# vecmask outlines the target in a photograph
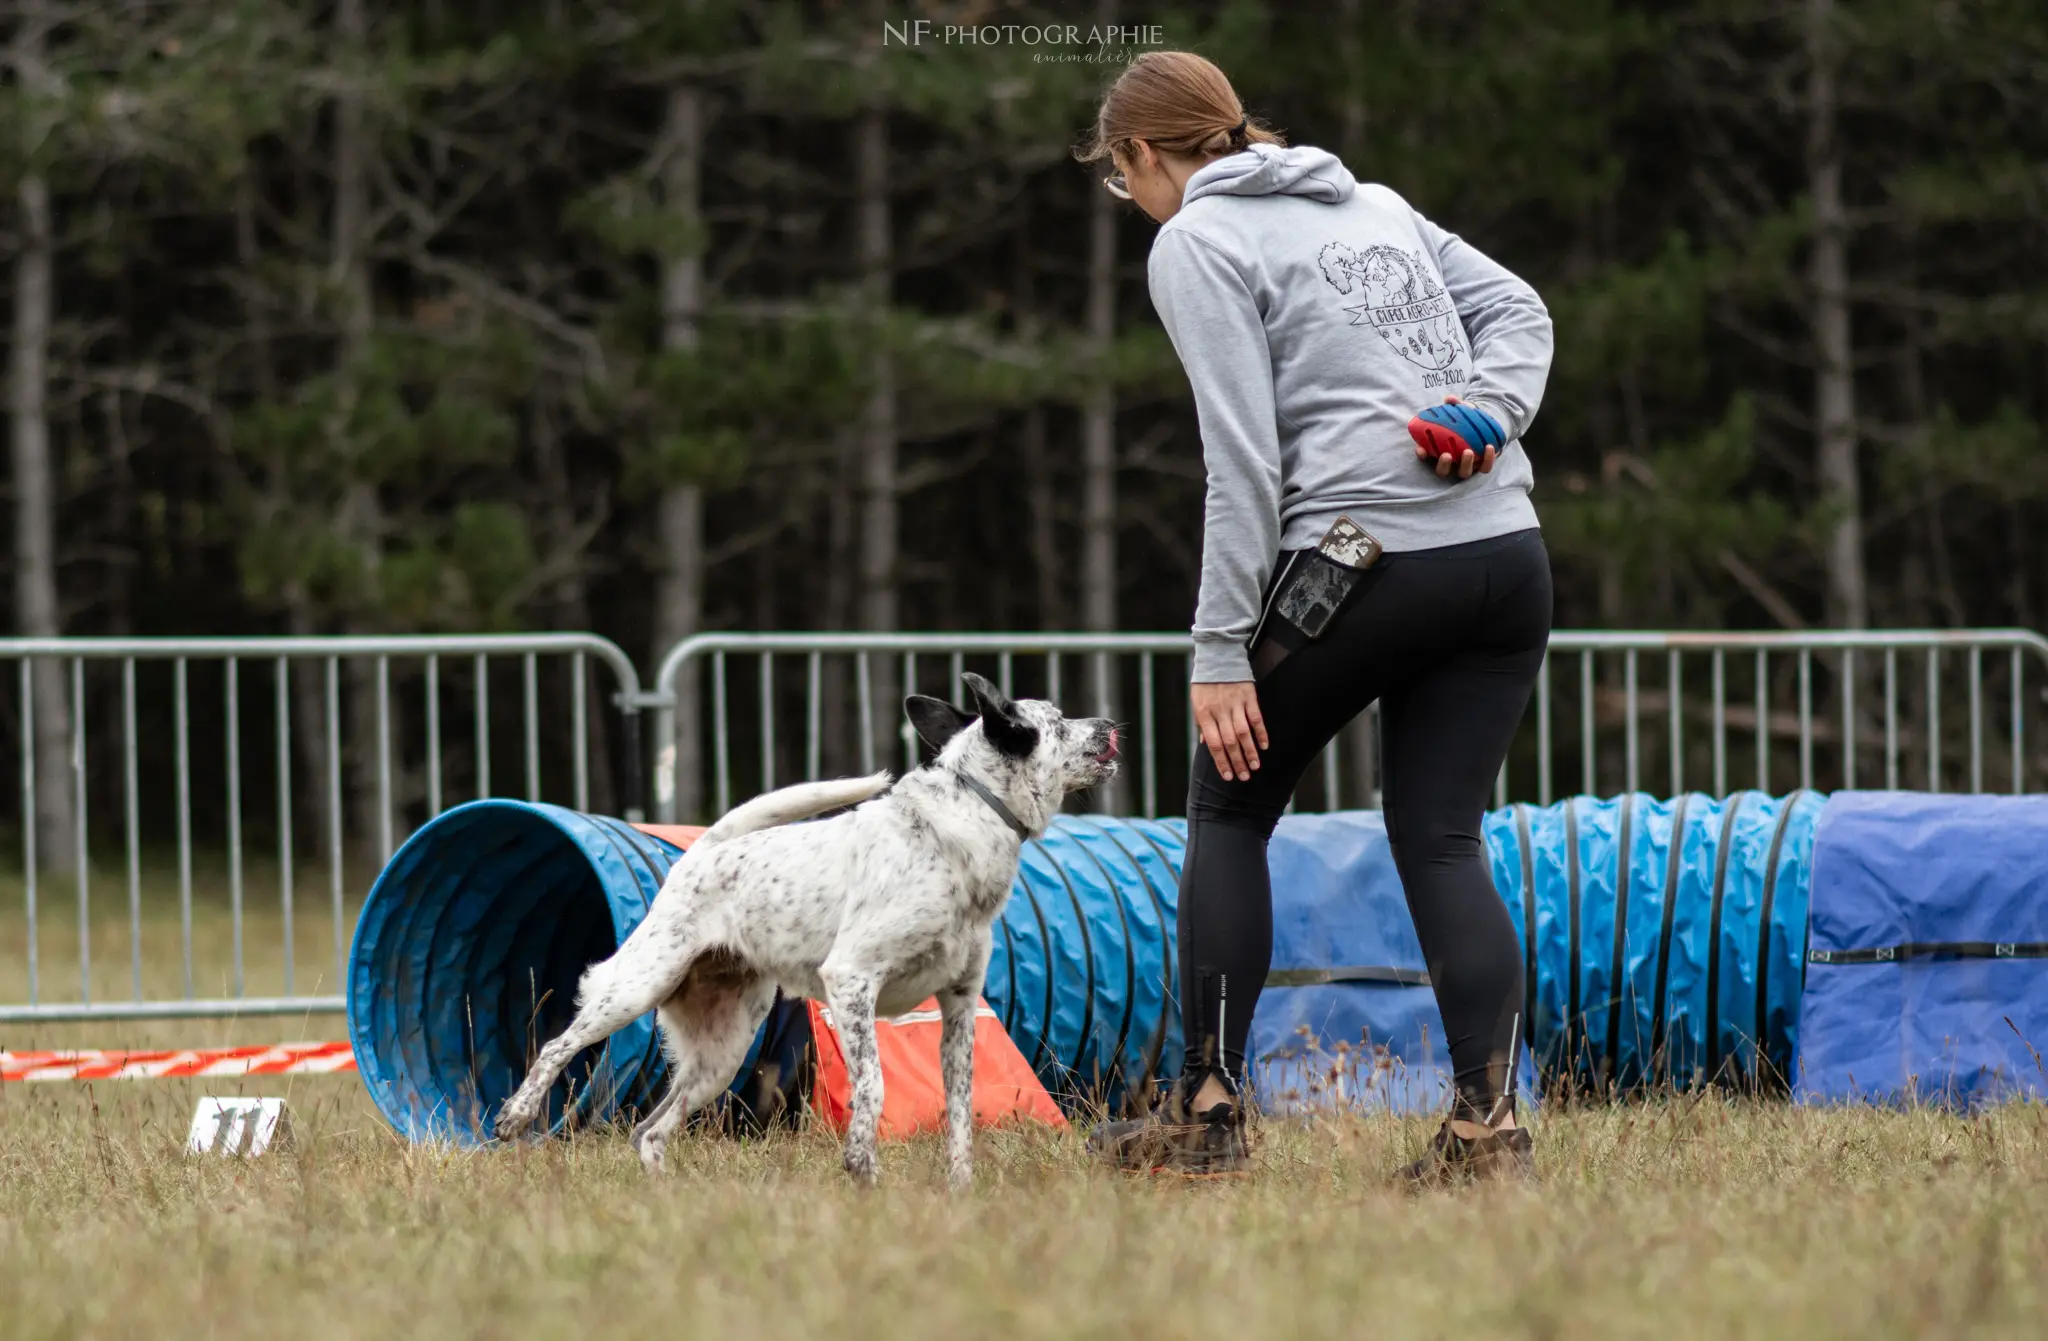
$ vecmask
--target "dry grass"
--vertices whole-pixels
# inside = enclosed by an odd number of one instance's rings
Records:
[[[352,1077],[0,1086],[0,1335],[6,1338],[528,1336],[827,1338],[1100,1337],[1135,1338],[1654,1336],[1661,1338],[2039,1336],[2048,1313],[2048,1107],[2020,1105],[1966,1120],[1931,1112],[1817,1112],[1705,1096],[1548,1115],[1538,1121],[1541,1188],[1402,1198],[1382,1178],[1426,1139],[1427,1124],[1374,1117],[1267,1125],[1254,1178],[1221,1186],[1120,1178],[1089,1167],[1076,1132],[1004,1131],[982,1136],[977,1189],[947,1196],[933,1141],[888,1147],[883,1189],[862,1195],[845,1182],[831,1137],[813,1130],[750,1143],[695,1136],[672,1147],[669,1177],[645,1180],[618,1133],[600,1130],[544,1147],[457,1153],[405,1146],[391,1136]],[[248,1165],[185,1158],[179,1148],[200,1092],[287,1094],[299,1121],[296,1148]],[[341,1035],[338,1020],[9,1029],[0,1045],[181,1043]]]
[[[1554,1116],[1541,1123],[1542,1188],[1406,1199],[1382,1188],[1380,1175],[1424,1138],[1421,1123],[1363,1119],[1268,1126],[1258,1175],[1226,1186],[1126,1180],[1088,1168],[1075,1133],[996,1132],[982,1137],[979,1186],[963,1198],[944,1194],[934,1142],[889,1147],[882,1190],[862,1195],[843,1180],[830,1137],[813,1131],[744,1144],[709,1136],[679,1142],[668,1178],[645,1180],[619,1135],[605,1131],[535,1149],[448,1153],[398,1144],[350,1083],[329,1078],[288,1086],[301,1126],[296,1150],[243,1167],[178,1153],[196,1083],[9,1086],[0,1091],[0,1311],[8,1338],[169,1336],[302,1337],[667,1335],[783,1338],[1487,1336],[2038,1336],[2048,1300],[2048,1110],[2013,1107],[1970,1122],[1924,1113],[1823,1114],[1710,1099]]]

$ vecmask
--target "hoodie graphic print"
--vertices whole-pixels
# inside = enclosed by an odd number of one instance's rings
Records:
[[[1466,377],[1453,366],[1467,355],[1466,342],[1454,306],[1420,252],[1403,252],[1389,245],[1371,245],[1363,253],[1335,240],[1322,248],[1317,259],[1323,278],[1339,295],[1360,297],[1364,300],[1345,308],[1355,326],[1371,326],[1399,355],[1438,376],[1424,376],[1425,386],[1462,384]]]

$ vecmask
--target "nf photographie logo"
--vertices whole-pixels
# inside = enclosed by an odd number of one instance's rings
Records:
[[[1082,48],[1156,46],[1164,43],[1162,25],[993,24],[971,25],[937,24],[925,18],[895,22],[884,21],[883,46],[962,45],[1013,45]]]

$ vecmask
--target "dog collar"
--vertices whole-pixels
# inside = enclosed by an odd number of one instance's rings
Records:
[[[965,785],[979,796],[1008,826],[1022,840],[1028,841],[1032,836],[1029,830],[995,793],[972,775],[964,773],[955,774]]]

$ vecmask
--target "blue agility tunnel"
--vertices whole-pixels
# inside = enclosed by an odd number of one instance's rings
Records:
[[[1615,1093],[1655,1082],[1743,1079],[1782,1089],[1796,1036],[1809,876],[1820,796],[1803,792],[1782,800],[1752,792],[1728,797],[1575,799],[1544,808],[1515,806],[1489,814],[1482,828],[1495,882],[1525,949],[1525,993],[1519,1033],[1538,1069],[1520,1082]],[[1451,1072],[1427,972],[1378,813],[1360,812],[1283,818],[1270,853],[1275,905],[1275,965],[1252,1029],[1269,1108],[1313,1107],[1334,1101],[1412,1111],[1435,1109],[1448,1100]]]
[[[1745,793],[1732,798],[1578,800],[1543,809],[1515,807],[1489,815],[1485,832],[1496,880],[1531,957],[1525,1038],[1547,1081],[1613,1079],[1619,1086],[1753,1068],[1759,1033],[1772,1066],[1789,1053],[1795,1022],[1815,795],[1783,802]],[[475,1141],[518,1082],[536,1047],[567,1024],[582,967],[610,953],[641,919],[681,848],[616,820],[515,801],[483,801],[451,810],[414,834],[373,886],[355,936],[349,975],[350,1031],[366,1086],[392,1124],[413,1136]],[[1118,1099],[1143,1078],[1177,1075],[1182,1048],[1174,932],[1185,823],[1068,815],[1026,848],[1014,894],[997,924],[985,995],[1014,1041],[1056,1097]],[[1254,1021],[1251,1046],[1268,1103],[1276,1108],[1333,1097],[1412,1111],[1439,1105],[1449,1086],[1440,1021],[1377,812],[1286,816],[1270,849],[1275,901],[1275,966]],[[550,1097],[550,1129],[640,1108],[662,1091],[666,1068],[651,1013],[576,1060]],[[732,1087],[747,1085],[752,1056]]]
[[[682,849],[622,822],[537,803],[490,799],[451,809],[420,830],[394,855],[366,898],[351,949],[347,990],[349,1031],[363,1081],[386,1118],[410,1138],[475,1142],[520,1081],[537,1046],[567,1026],[581,970],[608,955],[641,919]],[[577,1057],[548,1098],[549,1130],[645,1103],[665,1087],[666,1062],[651,1014]]]
[[[1738,1082],[1824,1101],[1938,1091],[1962,1100],[2026,1090],[2024,1067],[2048,1035],[2048,800],[1743,794],[1587,799],[1491,812],[1482,830],[1496,885],[1524,946],[1528,978],[1520,1028],[1544,1084],[1614,1094],[1657,1083]],[[449,811],[413,835],[373,886],[355,936],[348,981],[349,1030],[366,1086],[392,1124],[412,1136],[474,1141],[524,1074],[527,1058],[568,1021],[581,968],[610,953],[642,918],[681,848],[622,822],[516,801],[484,801]],[[1055,1097],[1117,1099],[1145,1079],[1177,1075],[1182,1047],[1174,930],[1185,824],[1069,815],[1025,849],[1019,879],[997,926],[985,996]],[[1286,816],[1269,852],[1276,908],[1273,971],[1252,1023],[1251,1048],[1266,1104],[1276,1110],[1336,1101],[1412,1111],[1440,1107],[1450,1084],[1441,1026],[1378,813]],[[651,1014],[579,1057],[549,1099],[551,1128],[640,1108],[665,1086],[665,1065]],[[770,1020],[781,1074],[799,1053]],[[750,1055],[732,1089],[744,1093],[756,1060]]]
[[[1745,1081],[1780,1090],[1789,1076],[1799,1015],[1806,920],[1816,826],[1825,804],[1820,794],[1801,791],[1783,799],[1742,791],[1721,800],[1698,793],[1662,801],[1638,794],[1605,800],[1577,798],[1546,808],[1516,806],[1489,815],[1484,828],[1495,881],[1524,942],[1526,961],[1525,1034],[1547,1080],[1592,1089],[1632,1089],[1646,1082]]]
[[[1176,1074],[1182,1049],[1175,936],[1178,881],[1185,843],[1185,823],[1068,815],[1057,819],[1043,838],[1025,844],[1018,882],[997,925],[984,995],[1023,1054],[1054,1096],[1067,1101],[1087,1094],[1114,1101],[1145,1077]]]

